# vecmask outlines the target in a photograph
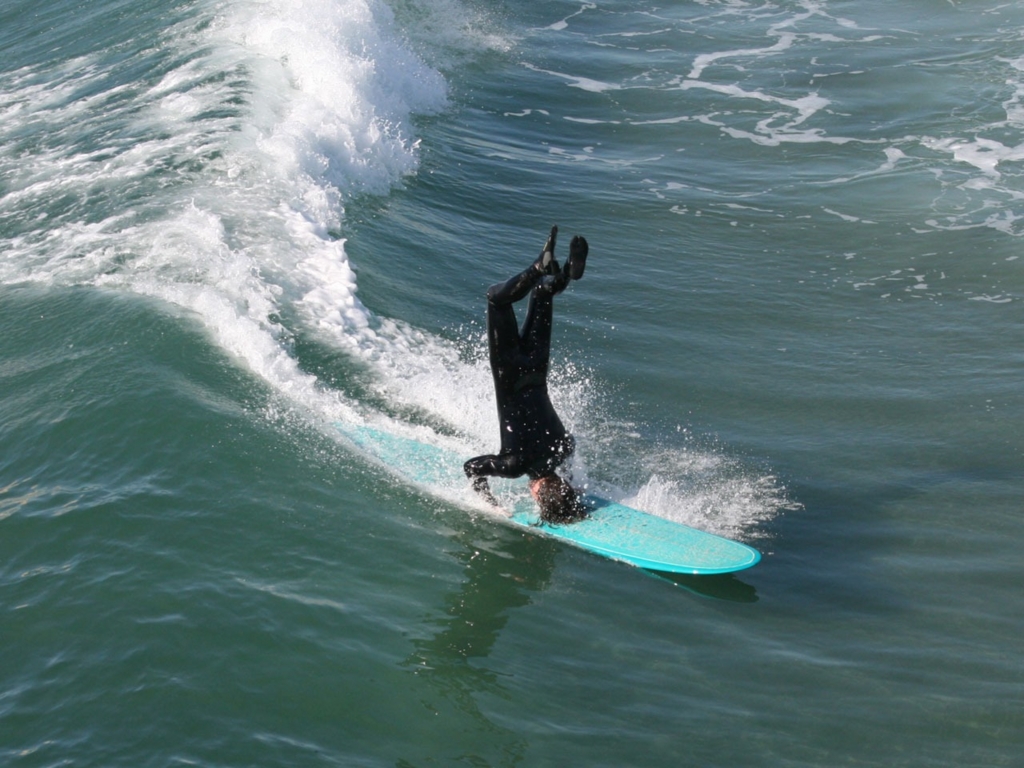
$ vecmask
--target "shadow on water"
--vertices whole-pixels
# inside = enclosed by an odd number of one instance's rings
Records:
[[[458,754],[443,755],[444,760],[471,765],[520,765],[527,753],[528,741],[520,734],[495,722],[481,706],[481,696],[505,701],[513,695],[503,687],[502,675],[485,664],[513,610],[531,604],[534,595],[549,588],[557,557],[566,545],[540,536],[504,531],[486,531],[471,523],[453,536],[459,547],[452,555],[462,563],[464,576],[458,589],[445,596],[443,614],[428,620],[433,633],[413,641],[414,649],[401,665],[427,687],[422,704],[442,722],[448,714],[471,723],[470,729],[460,728],[465,737],[471,730],[476,736],[462,739]],[[663,581],[667,581],[701,597],[748,603],[758,600],[755,589],[732,575],[698,576],[641,571]],[[401,768],[410,768],[418,763],[404,758],[395,764]],[[632,567],[612,564],[628,573]]]
[[[757,588],[743,582],[733,574],[709,575],[698,576],[687,574],[680,574],[664,573],[648,571],[649,574],[659,579],[670,582],[692,593],[702,597],[740,603],[753,603],[758,601]]]
[[[462,547],[454,556],[463,563],[465,576],[460,589],[446,596],[444,615],[432,621],[437,631],[431,636],[414,641],[414,651],[402,664],[419,679],[426,682],[435,695],[423,704],[438,715],[452,708],[473,723],[478,736],[476,749],[470,739],[463,744],[459,755],[446,755],[445,759],[470,765],[519,765],[526,754],[527,742],[521,735],[492,721],[481,709],[477,697],[484,694],[507,699],[498,674],[478,662],[489,655],[501,631],[508,622],[510,610],[531,604],[531,595],[547,589],[560,545],[537,537],[505,532],[485,540],[478,529],[464,530],[455,537]],[[401,759],[396,765],[406,768],[415,764]]]

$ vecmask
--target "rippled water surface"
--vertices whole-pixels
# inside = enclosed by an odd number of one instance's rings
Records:
[[[1024,10],[1006,2],[850,2],[506,3],[447,0],[202,0],[148,4],[9,1],[0,11],[0,621],[0,764],[16,766],[622,765],[651,766],[1012,766],[1024,749],[1021,565],[1024,421],[1021,237],[1024,233]],[[499,441],[483,339],[483,290],[529,263],[553,223],[591,242],[586,278],[558,299],[552,398],[578,439],[575,480],[653,513],[745,541],[765,553],[761,564],[736,576],[669,580],[501,525],[465,489],[406,486],[344,440],[334,423],[366,419],[475,456]]]

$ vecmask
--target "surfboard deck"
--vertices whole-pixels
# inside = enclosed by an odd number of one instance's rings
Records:
[[[505,520],[514,526],[562,540],[605,557],[656,572],[702,575],[730,573],[751,567],[760,561],[760,553],[747,545],[672,521],[587,493],[584,499],[590,513],[585,519],[574,523],[554,525],[541,521],[535,502],[527,496],[516,503]],[[435,489],[464,487],[466,481],[462,469],[463,459],[452,450],[370,426],[339,423],[336,427],[360,449],[377,459],[390,470],[415,484]]]

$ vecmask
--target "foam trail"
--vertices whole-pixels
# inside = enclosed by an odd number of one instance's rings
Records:
[[[32,163],[0,150],[0,169],[10,183],[0,211],[19,223],[5,236],[0,282],[111,287],[153,297],[185,309],[200,319],[214,343],[268,385],[278,405],[326,426],[335,421],[386,418],[320,383],[302,368],[289,349],[293,333],[311,331],[369,366],[381,397],[399,411],[410,408],[448,433],[457,432],[463,452],[483,451],[497,428],[486,362],[401,322],[373,315],[361,302],[343,238],[346,199],[355,193],[384,193],[417,168],[417,141],[411,126],[412,114],[439,110],[447,104],[446,81],[403,43],[388,6],[377,0],[271,0],[267,2],[221,2],[199,7],[211,23],[199,32],[193,18],[167,31],[163,60],[150,81],[115,83],[100,53],[52,68],[25,69],[0,78],[0,146],[16,146],[18,135],[44,129],[62,140],[36,150]],[[62,197],[110,201],[102,208],[55,210],[50,201]],[[498,39],[467,26],[473,45],[493,46]],[[92,145],[89,135],[115,137]],[[168,170],[154,183],[154,167]]]
[[[825,136],[821,130],[794,130],[829,105],[830,101],[813,92],[796,100],[768,95],[760,91],[750,91],[733,84],[714,84],[696,80],[682,80],[678,86],[681,90],[704,89],[734,98],[750,99],[777,105],[797,113],[791,119],[787,112],[777,113],[757,122],[757,132],[745,131],[725,126],[707,117],[700,118],[703,122],[720,127],[723,132],[735,138],[742,138],[767,146],[778,146],[783,143],[820,143],[845,144],[851,140],[847,138]],[[787,121],[777,129],[772,125],[781,118]]]
[[[403,42],[388,6],[378,0],[241,0],[195,5],[193,16],[168,29],[160,43],[113,65],[102,51],[58,64],[40,64],[0,75],[0,176],[3,180],[0,282],[110,287],[160,299],[195,314],[216,344],[266,384],[278,403],[323,426],[337,420],[390,419],[389,426],[431,441],[443,441],[468,455],[493,448],[497,423],[483,341],[475,338],[472,352],[394,320],[374,315],[358,298],[356,280],[345,250],[345,202],[357,193],[385,193],[418,167],[412,116],[445,108],[446,81]],[[294,335],[312,333],[367,365],[383,404],[378,412],[320,384],[290,352]],[[587,430],[603,429],[588,373],[564,364],[552,372],[552,397],[566,424],[587,443]],[[588,482],[588,451],[603,451],[598,442],[581,450],[575,467],[577,482]],[[496,38],[467,26],[476,45],[492,46]],[[651,501],[649,511],[666,511]]]
[[[372,347],[371,315],[356,297],[356,283],[341,241],[331,234],[343,228],[345,198],[357,192],[382,193],[417,168],[417,144],[409,122],[413,113],[439,110],[446,104],[445,80],[399,41],[389,7],[376,0],[270,2],[219,2],[197,8],[211,23],[199,32],[192,18],[169,30],[156,74],[150,82],[117,82],[100,53],[52,67],[24,68],[0,80],[1,144],[16,147],[18,137],[43,129],[59,140],[41,144],[28,164],[15,152],[0,154],[0,169],[10,181],[0,211],[16,224],[3,239],[7,257],[0,267],[0,281],[114,286],[180,305],[198,315],[217,344],[279,392],[313,409],[334,413],[338,398],[323,392],[287,352],[290,331],[277,320],[283,308],[301,305],[314,324],[328,319],[339,325],[348,348]],[[51,201],[62,197],[108,201],[107,205],[56,210]],[[92,136],[110,137],[97,145]]]

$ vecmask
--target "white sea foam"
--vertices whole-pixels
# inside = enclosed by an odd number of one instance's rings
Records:
[[[783,108],[758,121],[753,131],[739,129],[728,125],[710,116],[702,116],[696,119],[707,124],[719,126],[723,133],[733,137],[746,139],[758,144],[769,146],[778,146],[784,143],[820,143],[843,144],[850,142],[851,138],[830,136],[820,129],[801,129],[797,128],[829,105],[829,100],[814,92],[795,99],[771,95],[762,91],[745,89],[735,84],[716,84],[685,78],[677,84],[681,90],[704,89],[733,98],[760,101]]]
[[[98,54],[48,69],[26,69],[4,76],[0,95],[1,137],[12,147],[17,137],[43,130],[56,140],[32,148],[30,163],[12,152],[0,156],[7,187],[0,212],[20,225],[5,235],[0,281],[112,286],[160,298],[196,313],[218,345],[282,394],[330,417],[341,399],[320,389],[288,353],[289,332],[277,319],[283,309],[294,308],[313,326],[333,326],[341,346],[370,358],[391,356],[409,331],[392,324],[385,334],[356,296],[356,283],[342,241],[329,234],[342,228],[345,197],[357,192],[384,192],[417,167],[417,144],[409,120],[414,113],[434,111],[446,105],[445,80],[402,43],[387,6],[376,0],[217,3],[205,9],[213,23],[198,33],[191,22],[169,31],[166,47],[184,60],[150,84],[113,84]],[[109,204],[52,209],[53,199],[109,200]]]
[[[559,72],[540,68],[528,63],[523,64],[528,69],[546,74],[566,81],[570,87],[577,88],[586,91],[597,93],[619,90],[621,86],[617,84],[600,81],[580,75]]]
[[[694,59],[693,65],[688,75],[689,79],[700,79],[708,67],[720,61],[757,59],[786,52],[803,40],[834,42],[843,42],[849,38],[828,33],[808,32],[798,32],[794,28],[804,22],[818,17],[835,24],[843,30],[860,30],[859,25],[851,19],[840,17],[833,17],[828,11],[827,3],[816,0],[803,0],[796,5],[800,10],[795,12],[768,26],[764,34],[768,39],[775,38],[775,42],[767,46],[729,50],[697,55]],[[749,12],[755,19],[760,15],[761,9],[747,7],[742,9]],[[870,42],[879,39],[880,35],[867,35],[860,38],[861,42]],[[729,9],[727,13],[739,12],[741,8]]]
[[[778,33],[776,42],[769,46],[757,48],[750,48],[716,52],[707,54],[702,54],[695,57],[693,66],[688,75],[689,80],[697,80],[702,76],[706,68],[716,62],[727,59],[758,57],[778,53],[789,49],[796,38],[795,34],[788,32],[786,33]]]
[[[1024,144],[1013,146],[1007,146],[998,141],[981,137],[976,137],[971,140],[948,138],[944,139],[926,138],[922,140],[922,144],[930,149],[951,154],[956,161],[969,164],[988,176],[997,178],[1001,175],[998,169],[1001,164],[1024,160]]]
[[[571,19],[581,15],[587,11],[597,8],[596,4],[590,3],[582,3],[580,9],[574,13],[549,25],[548,29],[555,31],[562,31],[568,28]]]
[[[620,500],[627,505],[689,526],[732,538],[747,538],[759,523],[767,522],[776,516],[781,508],[796,508],[787,498],[783,486],[771,475],[751,476],[747,471],[737,471],[738,467],[730,467],[718,457],[703,454],[681,462],[682,466],[669,466],[650,476],[649,480],[634,493]]]

